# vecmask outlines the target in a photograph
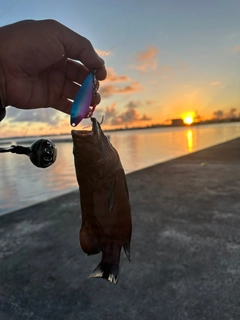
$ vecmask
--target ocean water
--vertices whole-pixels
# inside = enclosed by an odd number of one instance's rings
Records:
[[[107,133],[113,146],[117,149],[126,173],[128,173],[159,163],[196,151],[239,137],[240,137],[240,123],[236,122],[234,123],[206,125],[187,127],[177,127],[137,130],[119,131]],[[41,202],[65,193],[78,189],[75,173],[74,162],[72,151],[72,142],[70,136],[60,136],[55,143],[58,150],[58,154],[56,162],[50,167],[46,169],[41,169],[36,167],[32,164],[27,156],[8,153],[0,153],[0,215],[28,206],[35,203]],[[8,141],[0,140],[0,146],[2,147],[16,143],[27,146],[31,145],[31,139],[26,138],[18,141]],[[53,141],[57,137],[53,137]]]

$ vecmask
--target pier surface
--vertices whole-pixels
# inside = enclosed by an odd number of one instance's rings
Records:
[[[215,320],[240,320],[240,138],[129,174],[127,178],[132,206],[133,231],[131,247],[131,263],[122,252],[120,281],[115,286],[103,279],[88,279],[88,276],[99,263],[101,255],[88,256],[80,249],[78,241],[78,232],[81,225],[79,195],[78,190],[59,197],[0,217],[0,320],[74,320],[78,319],[91,320],[99,319],[110,320]]]

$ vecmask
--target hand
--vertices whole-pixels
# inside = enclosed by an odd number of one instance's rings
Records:
[[[6,26],[0,28],[0,97],[5,106],[11,105],[17,108],[25,109],[29,109],[51,107],[69,114],[71,109],[72,103],[69,99],[74,100],[76,94],[84,80],[93,69],[97,70],[96,76],[98,80],[104,80],[106,77],[106,70],[103,61],[94,50],[89,40],[81,36],[59,23],[53,20],[36,21],[30,20],[26,20]],[[97,104],[101,101],[99,93],[95,101]],[[81,64],[70,59],[79,60]]]

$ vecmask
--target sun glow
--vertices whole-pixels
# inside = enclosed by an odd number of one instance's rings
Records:
[[[189,124],[189,125],[193,123],[193,118],[191,116],[187,116],[189,117],[184,118],[184,122],[185,124]]]
[[[193,123],[194,119],[194,112],[188,112],[190,113],[186,113],[182,115],[182,116],[184,123],[189,125]]]

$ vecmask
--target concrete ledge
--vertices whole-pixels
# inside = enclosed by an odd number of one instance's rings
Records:
[[[0,217],[0,320],[47,320],[106,319],[121,320],[135,319],[192,320],[199,319],[203,320],[240,319],[240,151],[240,138],[229,142],[129,174],[127,177],[131,199],[133,223],[133,233],[131,251],[131,264],[122,253],[121,264],[121,273],[119,282],[116,287],[101,279],[86,279],[100,260],[100,256],[87,257],[78,246],[78,233],[81,222],[80,215],[79,195],[77,191],[25,209]]]

